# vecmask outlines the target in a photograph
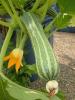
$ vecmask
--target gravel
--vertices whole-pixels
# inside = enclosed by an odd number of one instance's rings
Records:
[[[58,59],[60,66],[60,70],[59,81],[60,87],[62,90],[63,91],[64,91],[66,98],[66,100],[75,100],[75,33],[65,33],[59,32],[61,33],[55,33],[54,36],[54,47],[55,53],[58,57]]]
[[[75,100],[75,35],[74,33],[70,33],[56,32],[58,33],[54,33],[54,51],[56,55],[59,62],[60,70],[60,74],[58,80],[59,82],[59,86],[62,91],[63,91],[66,97],[66,100]],[[30,86],[31,88],[36,89],[38,88],[41,89],[45,88],[45,85],[46,83],[40,80],[38,80],[36,81],[31,83]]]

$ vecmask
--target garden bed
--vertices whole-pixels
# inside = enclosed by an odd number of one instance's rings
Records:
[[[75,100],[75,33],[65,33],[59,32],[61,33],[55,33],[54,38],[54,49],[56,53],[56,54],[58,57],[61,69],[60,75],[59,78],[60,88],[64,91],[66,98],[66,100]]]
[[[58,32],[54,34],[54,48],[55,52],[58,57],[58,60],[60,64],[61,70],[59,77],[59,81],[61,90],[63,91],[66,97],[66,100],[75,100],[75,34],[73,33],[66,33],[62,32]],[[36,89],[38,88],[42,90],[45,86],[45,82],[43,82],[39,80],[36,81],[31,83],[30,86],[32,88]]]

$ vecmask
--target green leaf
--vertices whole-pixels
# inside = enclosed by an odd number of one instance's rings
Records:
[[[74,27],[75,27],[75,16],[71,16],[73,17],[71,18],[69,26]]]
[[[70,15],[66,14],[59,14],[59,15],[56,19],[53,24],[54,24],[54,25],[57,29],[61,29],[64,28],[70,24],[70,21],[72,17]]]
[[[61,91],[59,91],[57,95],[61,100],[65,100],[65,96],[63,92]]]
[[[38,100],[36,99],[44,100],[48,100],[48,97],[45,96],[44,93],[39,92],[29,89],[23,87],[19,85],[14,83],[8,79],[0,72],[0,93],[1,91],[0,96],[0,100]]]
[[[21,18],[22,20],[22,21],[27,29],[29,37],[30,37],[34,51],[35,55],[36,63],[36,67],[38,74],[41,78],[43,78],[47,80],[51,79],[55,79],[57,77],[59,69],[58,64],[54,55],[52,48],[47,39],[43,30],[42,26],[36,16],[30,13],[26,13],[26,11]]]
[[[63,13],[69,13],[67,14],[75,15],[75,0],[57,0],[58,4],[60,8]]]
[[[50,97],[50,100],[62,100],[56,96],[52,97]]]
[[[37,74],[36,65],[35,64],[31,65],[25,65],[27,64],[23,65],[23,66],[20,71],[19,74],[24,74],[26,77],[26,75],[31,76],[33,74]]]
[[[13,82],[6,77],[5,76],[0,70],[0,100],[49,100],[49,99],[44,93],[30,89],[23,87]],[[61,100],[56,96],[55,96],[50,99],[51,100]]]

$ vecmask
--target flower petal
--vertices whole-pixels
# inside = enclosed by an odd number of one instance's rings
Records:
[[[8,64],[8,68],[10,68],[14,65],[16,61],[15,61],[12,59],[10,59]]]
[[[10,55],[9,55],[5,57],[4,56],[4,61],[6,61],[10,59]]]
[[[19,70],[21,65],[21,61],[19,60],[17,60],[16,65],[16,71],[18,74],[18,70]]]

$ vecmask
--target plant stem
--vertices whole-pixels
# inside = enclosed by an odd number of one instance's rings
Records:
[[[21,34],[20,36],[21,32],[20,30],[16,30],[16,48],[18,48],[20,43],[21,38]]]
[[[14,17],[17,22],[23,31],[24,31],[24,29],[19,17],[18,17],[14,7],[13,4],[11,0],[8,0],[9,3],[12,10],[14,14]]]
[[[7,48],[9,44],[9,42],[13,33],[13,28],[11,27],[9,27],[9,29],[7,33],[7,35],[5,39],[1,50],[0,57],[0,71],[2,69],[3,63],[3,59],[5,55]]]
[[[11,0],[8,0],[9,3],[13,13],[14,13],[14,20],[16,20],[19,25],[19,26],[24,33],[26,32],[26,29],[25,28],[21,22],[20,17],[18,17],[18,16],[15,9]],[[25,34],[24,37],[25,38],[27,38],[27,34]],[[25,39],[25,40],[26,40],[27,39]],[[24,41],[24,40],[23,39],[23,41]]]
[[[9,27],[9,23],[7,22],[1,21],[0,19],[0,25],[4,26]]]
[[[18,16],[13,5],[13,4],[11,0],[8,0],[9,3],[12,10],[13,14],[12,13],[9,13],[10,10],[5,0],[5,3],[3,4],[2,2],[3,5],[4,5],[5,8],[9,14],[11,15],[11,17],[13,18],[13,20],[17,21],[18,24],[19,24],[19,26],[23,32],[25,33],[26,30],[25,27],[22,25],[22,23],[21,23],[20,18]],[[4,1],[4,0],[3,0]],[[4,4],[5,4],[5,5]],[[13,15],[14,14],[14,15]]]
[[[13,13],[14,13],[15,20],[16,20],[20,27],[23,32],[26,33],[26,29],[25,28],[21,22],[20,19],[17,14],[15,9],[11,0],[8,0],[9,3]],[[23,49],[25,42],[27,39],[27,34],[24,34],[24,36],[22,40],[21,42],[20,40],[20,44],[19,48]]]
[[[22,30],[24,31],[24,29],[22,23],[21,24],[20,19],[16,14],[16,12],[14,8],[11,0],[9,0],[9,3],[11,7],[12,11],[11,12],[9,5],[5,2],[7,1],[1,0],[2,4],[11,17],[15,20],[16,20]],[[14,15],[12,14],[14,13]],[[13,13],[12,12],[13,10]]]
[[[20,43],[19,48],[22,49],[24,48],[25,42],[27,39],[27,34],[24,34],[22,41]]]
[[[7,1],[1,0],[1,2],[5,9],[12,18],[13,15],[9,7],[8,8],[8,4],[5,2]]]
[[[60,12],[53,20],[53,21],[48,24],[45,28],[45,30],[44,28],[45,33],[49,32],[53,26],[54,23],[58,17],[59,15],[60,17]]]
[[[34,4],[32,10],[31,8],[31,12],[35,12],[39,5],[40,1],[41,0],[36,0],[36,2]]]
[[[48,0],[46,1],[45,2],[42,7],[40,7],[37,11],[38,13],[41,17],[40,16],[41,20],[42,23],[46,15],[48,8]]]
[[[54,21],[55,21],[55,19],[47,25],[44,30],[46,33],[48,32],[52,29]]]

